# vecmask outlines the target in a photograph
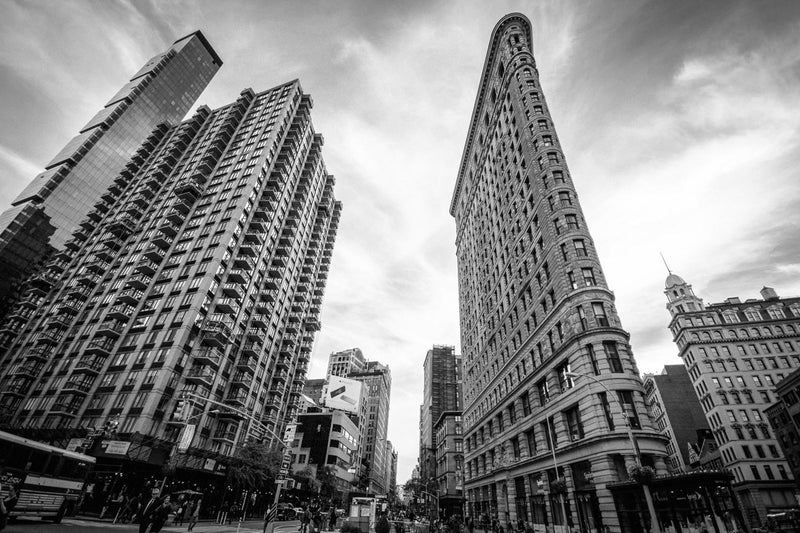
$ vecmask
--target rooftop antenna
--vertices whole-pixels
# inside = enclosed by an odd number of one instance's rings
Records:
[[[672,273],[664,257],[663,253],[659,252],[663,262],[668,271],[669,274],[673,274]]]

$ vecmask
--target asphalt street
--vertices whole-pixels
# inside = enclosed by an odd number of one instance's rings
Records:
[[[113,524],[103,521],[76,519],[64,519],[61,525],[37,520],[19,520],[7,526],[2,533],[99,533],[104,531],[115,532],[138,532],[138,524]],[[234,522],[230,525],[221,526],[210,522],[199,522],[194,529],[195,533],[231,533],[235,532],[244,533],[261,533],[264,523],[260,521],[247,521],[240,524]],[[297,533],[299,526],[299,521],[287,521],[276,524],[275,533]],[[187,532],[187,526],[176,527],[166,526],[161,529],[161,533]]]

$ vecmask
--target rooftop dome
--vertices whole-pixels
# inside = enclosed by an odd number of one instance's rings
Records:
[[[674,286],[679,285],[686,285],[686,282],[679,276],[675,274],[670,273],[666,279],[665,283],[665,287],[668,289]]]

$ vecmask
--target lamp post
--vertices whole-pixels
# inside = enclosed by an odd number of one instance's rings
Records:
[[[551,427],[551,423],[550,418],[546,418],[546,425],[547,425],[551,449],[553,458],[555,474],[555,480],[559,479],[558,467],[555,448],[555,440],[553,436],[553,431]],[[559,497],[562,514],[565,528],[569,531],[569,520],[566,513],[565,501],[566,497],[563,492]]]
[[[599,385],[606,391],[608,396],[613,398],[619,408],[625,424],[627,433],[637,466],[642,467],[641,454],[636,439],[631,427],[630,420],[626,415],[624,407],[618,397],[614,395],[608,387],[594,376],[587,374],[580,374],[572,372],[565,372],[564,375],[572,379],[576,379],[582,377],[586,377]],[[642,487],[650,516],[651,528],[652,533],[661,533],[651,493],[648,484],[642,482]]]

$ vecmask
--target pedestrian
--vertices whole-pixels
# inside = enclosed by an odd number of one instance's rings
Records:
[[[226,500],[222,505],[220,509],[220,513],[218,517],[217,524],[224,525],[228,515],[230,509],[230,505]]]
[[[187,499],[183,507],[182,512],[181,519],[180,517],[181,525],[184,521],[188,521],[190,520],[197,502],[192,499]]]
[[[170,495],[165,495],[161,500],[159,506],[152,512],[152,526],[151,533],[158,533],[167,521],[170,513],[172,512],[172,505],[170,502]]]
[[[308,506],[306,506],[300,519],[300,527],[299,529],[300,533],[309,533],[308,528],[311,521],[312,515]]]
[[[199,518],[201,503],[202,500],[198,499],[189,518],[188,531],[192,532],[194,527],[197,522]]]
[[[0,499],[0,530],[4,529],[8,522],[10,514],[17,502],[17,495],[13,486],[9,485],[8,494],[4,497]],[[2,492],[2,486],[0,486],[0,495]]]
[[[391,533],[391,526],[384,512],[382,512],[379,517],[375,524],[374,529],[375,533]]]
[[[161,502],[159,498],[154,494],[153,494],[146,504],[143,505],[140,515],[139,533],[147,533],[148,529],[151,525],[153,520],[153,514]]]
[[[237,504],[235,502],[232,506],[231,504],[230,510],[227,517],[227,524],[230,525],[233,519],[235,519],[238,514],[239,509]]]
[[[173,519],[173,526],[178,526],[178,527],[182,525],[183,514],[185,509],[185,501],[181,499],[177,502],[176,507],[177,505]]]
[[[334,507],[331,507],[329,518],[328,527],[329,525],[328,530],[330,531],[334,531],[336,526],[337,516],[336,511]]]

